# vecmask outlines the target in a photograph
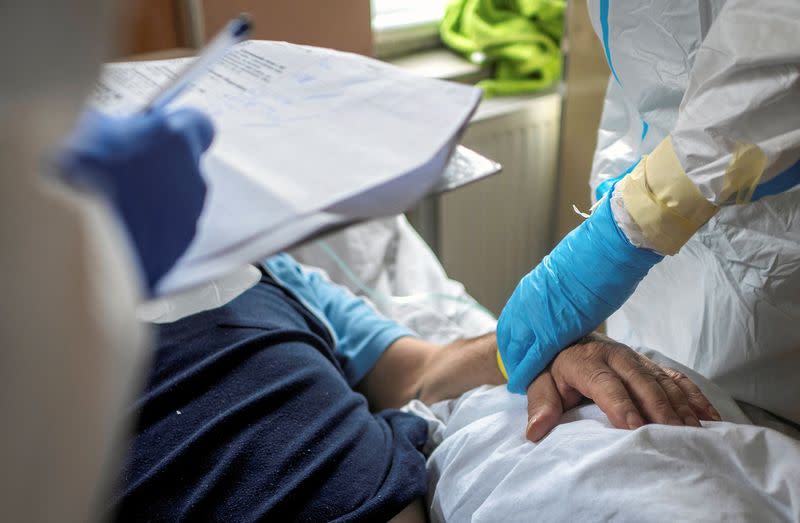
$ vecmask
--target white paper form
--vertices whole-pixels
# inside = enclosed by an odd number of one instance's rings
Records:
[[[435,185],[451,149],[480,98],[477,88],[414,76],[387,64],[356,55],[277,42],[249,41],[240,44],[174,103],[174,107],[191,106],[209,113],[218,133],[201,167],[209,185],[209,195],[195,240],[174,271],[223,253],[226,260],[242,241],[261,235],[276,235],[276,229],[328,208],[343,216],[363,217],[388,213],[387,204],[373,205],[357,196],[391,182],[390,197],[397,210],[406,208]],[[138,110],[161,86],[186,66],[187,59],[107,65],[93,97],[99,109],[122,114]],[[172,277],[173,286],[180,287],[180,278]]]

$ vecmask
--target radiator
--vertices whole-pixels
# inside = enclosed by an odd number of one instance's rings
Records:
[[[494,177],[424,202],[410,214],[411,222],[436,252],[450,276],[464,283],[468,291],[482,304],[497,315],[518,281],[547,253],[553,241],[556,194],[556,180],[561,108],[561,94],[551,93],[523,99],[492,99],[483,103],[462,140],[463,144],[502,164],[504,170]]]

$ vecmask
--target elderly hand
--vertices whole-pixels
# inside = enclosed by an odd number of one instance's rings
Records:
[[[560,353],[550,366],[538,376],[528,388],[528,414],[527,439],[537,442],[556,426],[563,412],[576,406],[584,397],[593,400],[608,417],[616,428],[635,429],[649,422],[680,426],[700,427],[700,420],[721,420],[719,414],[696,385],[675,369],[663,368],[626,346],[598,334],[591,334]]]

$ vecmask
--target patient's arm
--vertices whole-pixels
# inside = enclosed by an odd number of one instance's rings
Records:
[[[373,368],[356,388],[366,396],[372,408],[376,410],[400,407],[415,397],[428,404],[454,397],[483,384],[503,384],[505,381],[497,366],[496,354],[497,348],[494,333],[477,338],[462,340],[443,346],[433,344],[420,339],[409,337],[400,338],[387,349]]]
[[[692,382],[675,371],[664,369],[626,346],[599,335],[590,335],[560,353],[551,365],[528,389],[529,410],[528,439],[538,440],[557,424],[561,414],[586,398],[594,400],[617,428],[635,428],[647,422],[699,426],[698,419],[718,419],[718,415],[709,402]],[[400,338],[389,347],[358,386],[375,410],[401,406],[416,397],[428,404],[455,397],[482,384],[501,384],[505,382],[497,366],[497,346],[494,334],[441,346],[410,337]]]

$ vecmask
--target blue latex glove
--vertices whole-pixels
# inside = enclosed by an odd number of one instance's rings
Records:
[[[214,133],[213,124],[203,113],[188,108],[169,113],[156,111],[123,118],[114,118],[95,111],[88,111],[82,116],[60,155],[60,165],[67,181],[99,191],[110,201],[124,224],[140,260],[140,265],[150,292],[188,247],[196,232],[196,225],[205,200],[206,187],[199,169],[199,159],[212,142]]]
[[[664,257],[650,250],[634,247],[618,227],[612,215],[609,192],[590,217],[563,239],[543,261],[521,280],[502,312],[497,327],[497,340],[502,359],[509,377],[508,389],[515,393],[525,393],[529,385],[561,350],[593,330],[624,303],[652,266]]]

